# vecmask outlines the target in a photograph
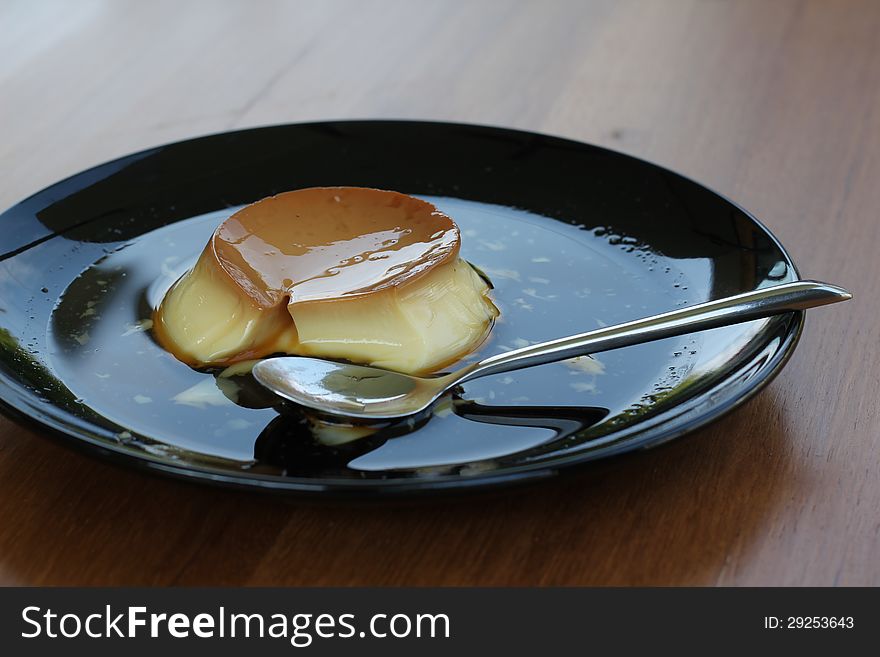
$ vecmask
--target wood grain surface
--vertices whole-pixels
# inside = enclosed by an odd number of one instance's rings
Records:
[[[81,455],[0,417],[0,584],[442,585],[880,585],[880,291],[880,2],[864,1],[459,1],[62,1],[2,0],[0,4],[0,203],[4,208],[48,184],[105,160],[160,143],[244,126],[337,118],[420,118],[494,124],[551,133],[612,147],[677,169],[734,199],[763,219],[787,246],[804,275],[850,286],[857,298],[845,306],[811,311],[801,344],[788,366],[766,390],[734,414],[683,440],[540,485],[480,497],[397,506],[307,505],[259,495],[209,489],[134,472]]]

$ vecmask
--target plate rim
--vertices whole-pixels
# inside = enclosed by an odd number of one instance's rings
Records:
[[[318,481],[303,477],[283,477],[250,473],[246,470],[234,474],[207,466],[190,464],[179,466],[147,453],[128,451],[123,444],[109,444],[63,423],[59,419],[30,404],[19,407],[12,402],[21,392],[10,377],[0,373],[0,411],[10,419],[68,447],[116,463],[190,482],[206,483],[235,489],[315,497],[381,499],[486,490],[538,481],[578,467],[618,457],[627,452],[651,448],[696,431],[722,418],[747,402],[765,388],[787,364],[799,342],[805,325],[805,311],[795,311],[777,319],[789,318],[781,343],[771,359],[753,378],[722,402],[697,413],[695,418],[675,423],[677,415],[698,411],[707,404],[706,397],[725,389],[737,375],[747,369],[752,359],[726,374],[715,384],[650,418],[660,423],[633,432],[634,436],[647,434],[642,442],[634,445],[628,442],[616,450],[589,451],[557,458],[552,464],[522,465],[471,475],[438,475],[430,478],[372,479],[334,479],[325,477]],[[647,159],[588,142],[548,133],[489,124],[417,119],[357,118],[296,122],[284,122],[209,133],[156,145],[99,163],[65,177],[27,196],[0,212],[0,221],[9,220],[20,207],[77,179],[130,159],[141,159],[170,147],[255,132],[283,129],[362,124],[408,125],[414,127],[424,125],[505,133],[522,138],[540,138],[623,158],[673,175],[703,189],[738,210],[766,235],[786,260],[796,280],[801,278],[793,259],[776,235],[757,217],[727,196],[690,177]],[[61,232],[53,232],[16,250],[15,254],[24,252]]]

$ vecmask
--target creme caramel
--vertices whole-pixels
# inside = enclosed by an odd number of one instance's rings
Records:
[[[395,192],[363,188],[339,187],[303,189],[266,198],[236,212],[218,227],[195,266],[170,288],[154,316],[154,329],[162,345],[181,360],[195,366],[221,365],[282,353],[342,359],[413,373],[431,372],[473,350],[485,339],[498,312],[488,296],[489,285],[459,256],[460,234],[453,220],[426,201]]]

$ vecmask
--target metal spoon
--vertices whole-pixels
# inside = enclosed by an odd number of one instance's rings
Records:
[[[797,281],[724,298],[572,336],[532,345],[489,357],[448,374],[432,377],[418,377],[372,367],[345,364],[305,357],[277,357],[261,361],[253,369],[253,376],[264,386],[286,399],[322,412],[352,418],[383,420],[404,417],[424,411],[449,389],[476,378],[680,335],[687,333],[730,325],[775,315],[848,300],[852,295],[840,287],[813,281]]]

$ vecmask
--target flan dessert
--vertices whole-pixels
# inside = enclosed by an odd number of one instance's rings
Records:
[[[461,237],[455,222],[429,202],[396,192],[354,187],[327,187],[291,191],[261,200],[235,212],[217,228],[195,265],[171,287],[154,313],[153,327],[160,344],[180,360],[194,367],[221,366],[281,353],[339,359],[415,374],[432,372],[463,357],[486,339],[498,311],[489,297],[489,286],[459,254]]]

